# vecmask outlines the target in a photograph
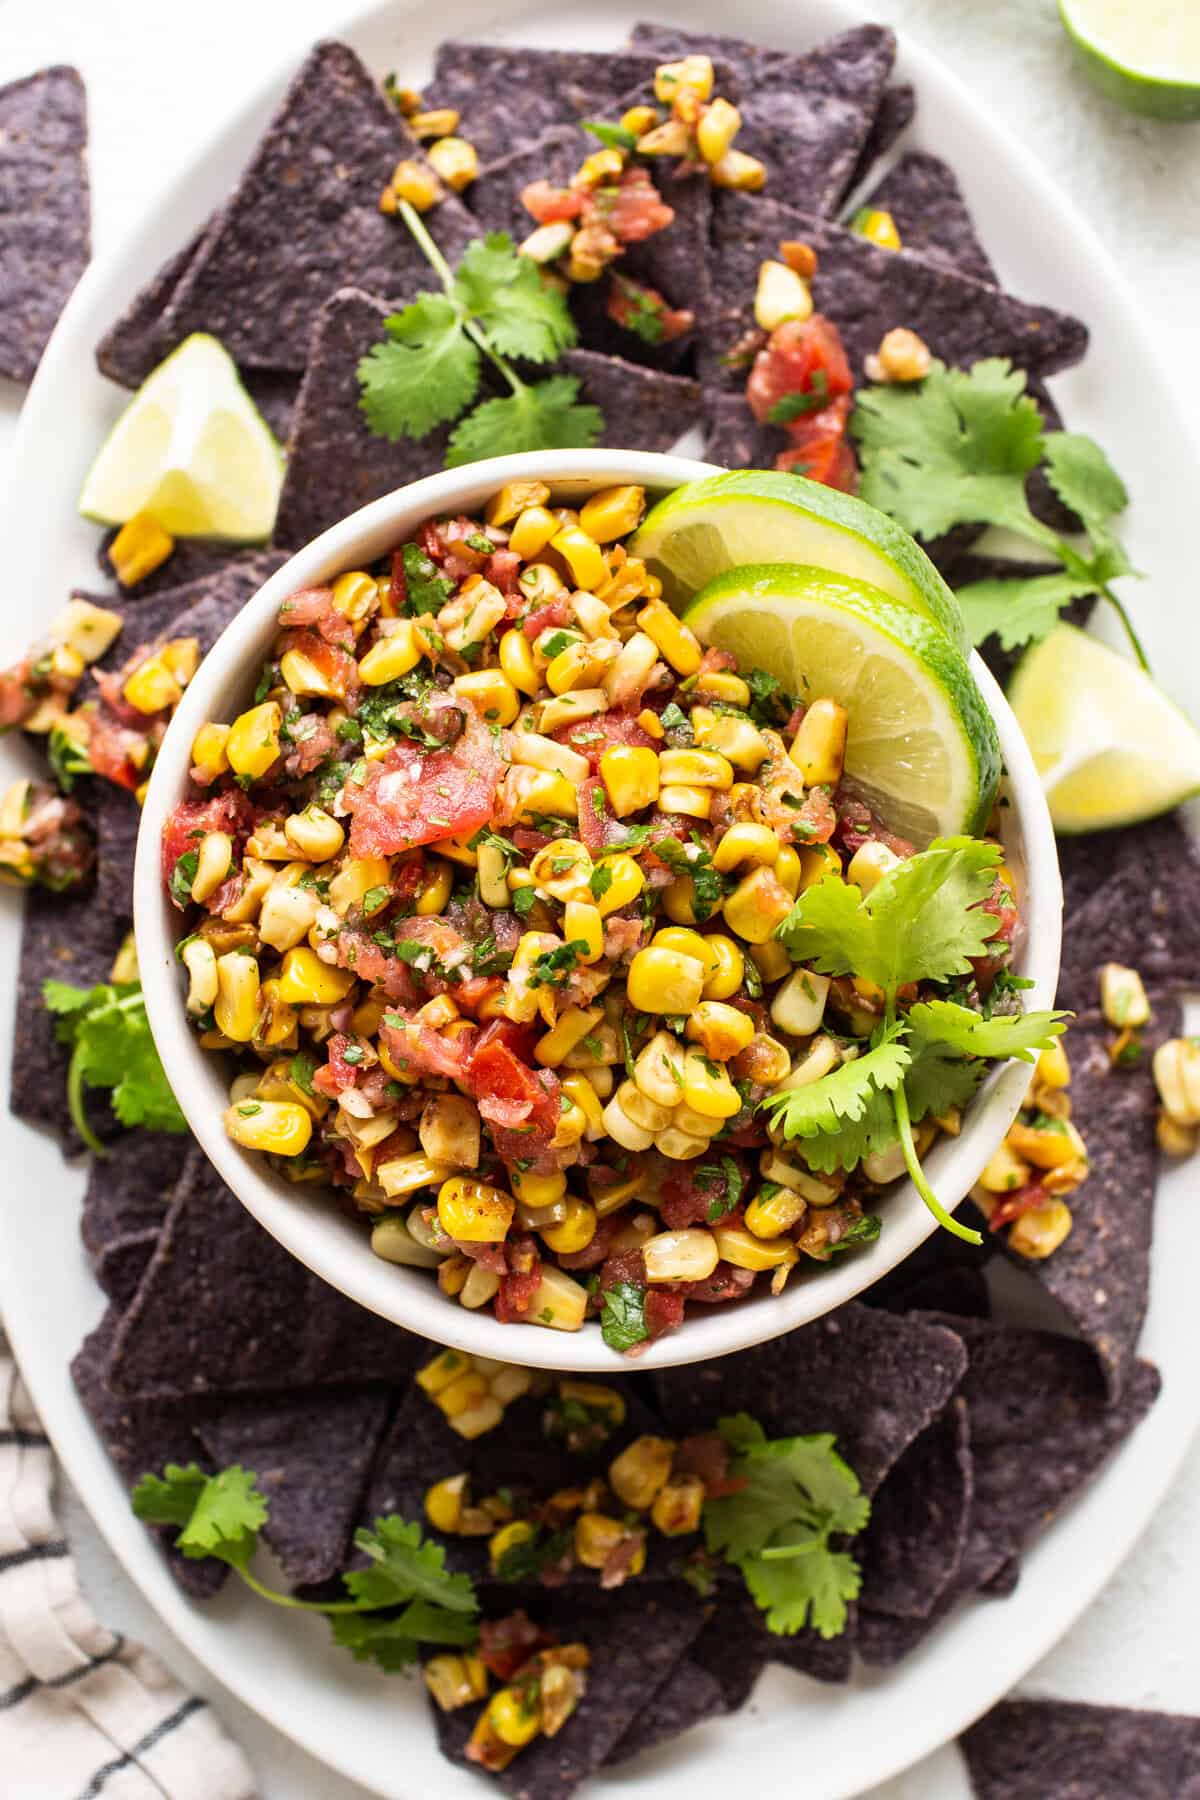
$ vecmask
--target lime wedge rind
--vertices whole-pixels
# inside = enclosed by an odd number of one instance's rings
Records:
[[[1026,737],[1043,784],[1055,830],[1066,836],[1129,826],[1154,818],[1200,793],[1200,733],[1190,719],[1137,665],[1077,627],[1061,624],[1024,655],[1010,682],[1009,701]]]
[[[1200,12],[1187,0],[1059,0],[1060,16],[1077,55],[1096,86],[1123,108],[1164,122],[1200,120]]]
[[[847,706],[850,716],[845,775],[890,828],[921,846],[935,836],[978,832],[986,826],[998,788],[1001,758],[994,721],[963,657],[934,624],[868,584],[811,566],[772,563],[729,570],[703,589],[685,613],[685,621],[702,640],[733,652],[742,666],[764,668],[804,701],[828,694]]]
[[[198,332],[190,336],[152,372],[117,419],[88,472],[78,504],[83,515],[105,525],[121,525],[139,512],[148,512],[174,536],[210,538],[234,542],[260,542],[270,536],[282,484],[283,452],[241,381],[236,365],[216,338]]]
[[[894,520],[852,496],[782,471],[739,470],[704,478],[676,490],[651,510],[630,546],[630,554],[644,558],[663,582],[665,595],[678,610],[729,567],[778,563],[823,567],[874,586],[896,603],[927,617],[966,653],[970,645],[956,598],[923,551]]]

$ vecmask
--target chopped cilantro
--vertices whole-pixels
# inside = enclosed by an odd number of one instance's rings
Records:
[[[617,1350],[626,1350],[648,1338],[649,1334],[644,1315],[646,1290],[630,1282],[621,1282],[605,1290],[601,1327],[603,1341],[610,1347]]]

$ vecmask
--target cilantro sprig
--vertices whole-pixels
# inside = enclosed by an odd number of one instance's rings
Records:
[[[866,896],[854,885],[829,877],[802,894],[776,933],[794,960],[831,976],[858,975],[882,989],[885,1013],[868,1044],[826,1076],[801,1088],[778,1088],[761,1103],[787,1140],[802,1140],[805,1160],[819,1172],[853,1168],[864,1158],[899,1142],[909,1174],[925,1203],[944,1228],[972,1243],[981,1243],[980,1234],[958,1223],[946,1212],[923,1174],[913,1140],[912,1124],[966,1103],[984,1075],[986,1061],[1014,1058],[1029,1062],[1064,1029],[1067,1015],[1050,1011],[984,1016],[952,1000],[921,1001],[900,1014],[899,990],[921,982],[944,983],[971,973],[973,959],[989,955],[998,920],[981,905],[992,891],[1002,855],[999,846],[971,838],[940,839],[890,872]]]
[[[450,468],[498,454],[594,445],[605,422],[598,408],[578,402],[579,382],[561,373],[536,383],[523,380],[509,358],[540,364],[551,362],[576,343],[575,328],[563,294],[543,283],[536,264],[518,254],[508,233],[492,233],[471,243],[453,272],[416,211],[403,200],[397,209],[442,284],[441,293],[424,293],[385,321],[386,340],[374,346],[358,363],[361,408],[372,431],[390,440],[423,438],[438,425],[458,419],[445,455]],[[507,395],[477,402],[486,359],[510,390]]]
[[[373,1529],[357,1530],[354,1545],[368,1557],[368,1567],[342,1574],[347,1599],[327,1602],[305,1601],[264,1584],[249,1567],[269,1517],[269,1503],[257,1485],[258,1476],[237,1464],[211,1476],[195,1464],[168,1464],[161,1475],[145,1474],[132,1493],[132,1511],[147,1524],[177,1528],[176,1547],[189,1559],[213,1557],[228,1564],[254,1593],[277,1606],[327,1616],[335,1642],[361,1661],[373,1662],[391,1674],[414,1664],[421,1645],[471,1646],[477,1639],[478,1601],[470,1577],[446,1571],[443,1547],[423,1540],[420,1526],[393,1515],[377,1519]]]
[[[737,1492],[704,1502],[703,1521],[707,1547],[738,1567],[771,1632],[790,1636],[810,1625],[826,1640],[839,1636],[846,1627],[848,1604],[857,1597],[862,1583],[860,1567],[848,1550],[831,1546],[834,1537],[854,1537],[868,1525],[871,1507],[853,1470],[836,1453],[832,1434],[768,1440],[761,1425],[745,1413],[720,1419],[719,1428],[732,1454],[728,1475]]]
[[[68,1070],[67,1095],[70,1115],[81,1138],[99,1156],[107,1153],[88,1123],[84,1109],[85,1088],[110,1089],[112,1107],[121,1124],[183,1134],[187,1123],[169,1086],[150,1031],[140,982],[105,983],[86,990],[53,979],[43,982],[43,1003],[57,1017],[56,1036],[73,1049]]]
[[[851,429],[859,443],[862,468],[861,496],[918,536],[934,539],[959,524],[997,525],[1032,541],[1061,565],[1061,572],[1023,577],[1014,563],[1014,576],[968,584],[957,592],[972,638],[977,644],[994,633],[1007,650],[1046,636],[1069,601],[1096,592],[1117,611],[1141,667],[1149,666],[1133,623],[1110,583],[1136,573],[1113,529],[1113,520],[1129,504],[1126,488],[1099,445],[1086,435],[1044,430],[1038,406],[1026,392],[1026,375],[1001,357],[976,362],[969,371],[951,370],[936,359],[920,384],[868,386],[858,391]],[[1057,497],[1079,517],[1087,537],[1086,550],[1076,548],[1030,512],[1024,489],[1028,475],[1041,466]]]

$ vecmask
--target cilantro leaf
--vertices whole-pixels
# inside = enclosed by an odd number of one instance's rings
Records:
[[[257,1546],[258,1534],[268,1518],[267,1502],[256,1486],[257,1476],[236,1465],[209,1476],[194,1463],[186,1466],[167,1464],[162,1479],[148,1473],[133,1490],[132,1503],[134,1513],[146,1523],[182,1526],[175,1543],[187,1558],[196,1559],[211,1556],[244,1570]]]
[[[861,1580],[858,1566],[849,1552],[829,1546],[832,1535],[855,1536],[865,1528],[872,1510],[854,1472],[836,1453],[832,1434],[768,1440],[757,1422],[743,1414],[720,1420],[719,1427],[732,1453],[729,1477],[739,1485],[736,1493],[704,1502],[703,1522],[707,1547],[739,1568],[772,1633],[791,1635],[810,1624],[825,1638],[836,1637],[845,1629],[848,1602],[857,1596]]]
[[[625,1350],[647,1339],[649,1334],[644,1315],[646,1291],[633,1283],[621,1282],[605,1290],[601,1327],[603,1341],[611,1348]]]
[[[496,455],[548,449],[591,448],[604,428],[604,418],[597,406],[576,403],[580,382],[574,377],[558,375],[532,386],[522,385],[512,396],[484,401],[460,422],[452,433],[446,459],[449,468]]]
[[[637,135],[624,126],[603,121],[582,120],[580,124],[581,128],[595,137],[607,148],[617,148],[625,150],[635,150],[637,143]]]
[[[652,345],[662,341],[665,331],[662,301],[641,284],[614,272],[612,280],[623,302],[620,323],[622,327]]]
[[[47,742],[47,756],[61,793],[70,794],[78,777],[91,775],[93,771],[86,743],[76,738],[60,722],[52,727]]]
[[[972,642],[978,644],[994,634],[1005,650],[1041,640],[1055,625],[1063,608],[1076,598],[1096,591],[1097,582],[1065,572],[1025,577],[997,578],[971,583],[957,590],[957,596]]]
[[[770,1125],[781,1128],[785,1140],[840,1132],[844,1124],[863,1120],[873,1096],[891,1091],[899,1084],[912,1057],[907,1047],[899,1039],[902,1027],[895,1022],[882,1030],[879,1042],[864,1055],[854,1058],[816,1081],[799,1088],[777,1088],[763,1099],[762,1108],[770,1114]]]
[[[916,1123],[928,1116],[943,1117],[953,1109],[965,1106],[974,1095],[987,1072],[986,1061],[966,1059],[948,1045],[914,1036],[910,1041],[912,1061],[905,1077],[904,1088],[910,1119]]]
[[[477,1635],[476,1621],[431,1605],[422,1600],[415,1600],[397,1616],[384,1616],[370,1612],[354,1612],[329,1617],[333,1640],[338,1646],[349,1650],[357,1661],[374,1663],[388,1673],[403,1673],[416,1662],[422,1643],[459,1647],[473,1644]]]
[[[1057,431],[1046,435],[1044,445],[1047,476],[1057,495],[1082,520],[1090,535],[1096,526],[1105,526],[1110,519],[1128,507],[1129,496],[1124,484],[1098,443],[1085,434]]]
[[[482,324],[492,345],[501,355],[518,357],[531,362],[548,362],[575,345],[577,334],[564,294],[543,283],[537,266],[530,258],[519,256],[508,233],[490,233],[484,242],[474,241],[462,256],[453,292],[468,313]]]
[[[1014,1058],[1030,1064],[1038,1053],[1065,1031],[1069,1014],[1051,1011],[997,1014],[986,1020],[971,1009],[947,1000],[938,999],[913,1005],[907,1016],[912,1031],[921,1037],[947,1046],[965,1055],[1001,1059]]]
[[[392,1606],[420,1598],[455,1613],[474,1613],[479,1606],[470,1577],[446,1571],[444,1547],[434,1542],[423,1542],[420,1524],[391,1515],[376,1520],[374,1530],[362,1528],[355,1533],[354,1544],[370,1558],[370,1568],[348,1572],[343,1579],[352,1598],[372,1607]]]
[[[843,1120],[835,1129],[794,1140],[800,1155],[807,1166],[816,1173],[831,1174],[843,1169],[852,1170],[868,1156],[884,1151],[897,1141],[898,1133],[892,1097],[895,1090],[879,1090],[872,1085],[866,1095],[863,1111],[857,1120]]]
[[[732,1156],[726,1154],[721,1156],[719,1163],[705,1163],[696,1169],[696,1183],[702,1190],[711,1190],[714,1196],[709,1202],[705,1216],[709,1222],[715,1222],[735,1210],[741,1200],[746,1183],[739,1168]]]
[[[112,1107],[121,1124],[180,1133],[187,1131],[186,1121],[169,1086],[150,1031],[140,983],[101,984],[91,989],[81,989],[50,979],[43,984],[43,998],[47,1008],[58,1016],[57,1037],[72,1048],[66,1090],[71,1117],[84,1141],[99,1155],[107,1154],[88,1124],[84,1112],[84,1088],[91,1087],[111,1090]]]
[[[372,431],[394,442],[405,437],[424,437],[439,424],[455,417],[474,400],[480,381],[480,351],[467,334],[458,309],[446,295],[422,294],[400,314],[392,314],[383,322],[389,341],[374,345],[358,363],[357,375],[362,392],[359,402]]]
[[[144,1474],[131,1492],[131,1503],[134,1514],[148,1524],[184,1526],[190,1521],[198,1500],[209,1479],[209,1475],[194,1462],[187,1465],[167,1464],[161,1477],[152,1473]]]

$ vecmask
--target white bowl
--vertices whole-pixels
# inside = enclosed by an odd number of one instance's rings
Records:
[[[203,721],[235,717],[248,700],[276,632],[278,607],[291,591],[381,558],[427,517],[445,513],[471,513],[507,480],[536,478],[551,483],[560,502],[575,502],[594,489],[620,482],[638,483],[657,495],[716,471],[711,465],[671,455],[615,451],[561,451],[506,457],[436,474],[374,502],[326,531],[279,568],[227,628],[188,688],[161,746],[144,805],[134,877],[135,931],[148,1017],[168,1078],[198,1141],[219,1173],[259,1223],[305,1265],[355,1301],[406,1329],[471,1353],[544,1368],[609,1373],[687,1363],[735,1351],[794,1329],[844,1303],[902,1261],[937,1227],[910,1181],[892,1188],[883,1204],[884,1229],[875,1244],[797,1277],[778,1299],[763,1293],[741,1302],[697,1308],[678,1331],[649,1346],[635,1365],[608,1348],[594,1324],[573,1335],[532,1325],[501,1324],[488,1312],[466,1310],[441,1294],[431,1272],[384,1262],[370,1251],[367,1230],[346,1217],[316,1186],[290,1184],[228,1138],[222,1124],[228,1081],[224,1060],[202,1050],[185,1014],[182,972],[174,953],[180,918],[165,896],[160,871],[160,839],[166,817],[187,792],[191,743]],[[987,668],[975,654],[971,667],[997,725],[1006,772],[1005,852],[1020,884],[1024,929],[1015,967],[1034,983],[1025,996],[1030,1009],[1053,1005],[1060,949],[1062,894],[1053,832],[1037,772],[1016,720]],[[960,1137],[940,1140],[925,1162],[929,1177],[947,1207],[960,1202],[1005,1134],[1028,1087],[1028,1066],[1015,1062],[998,1071],[970,1106]]]

